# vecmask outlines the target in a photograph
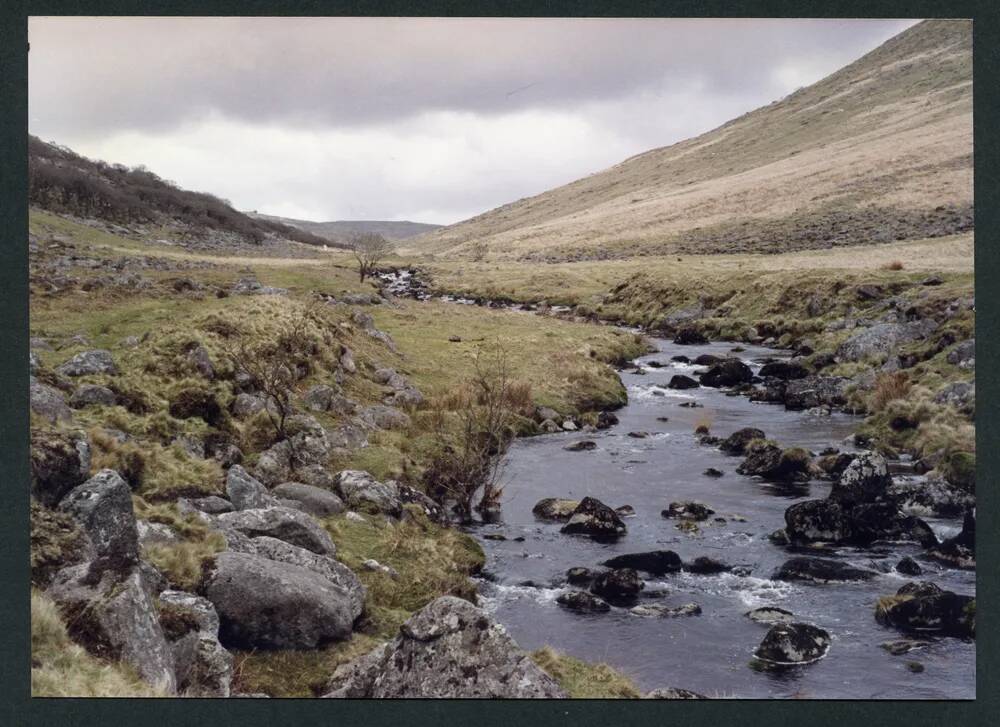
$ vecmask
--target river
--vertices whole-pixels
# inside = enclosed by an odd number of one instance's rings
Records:
[[[741,459],[697,442],[695,425],[709,421],[712,434],[723,437],[742,427],[756,426],[783,446],[801,446],[816,452],[830,446],[850,450],[845,441],[861,419],[841,412],[823,416],[785,410],[783,406],[756,403],[711,387],[676,392],[665,387],[672,374],[691,374],[696,367],[670,361],[672,355],[732,354],[728,342],[688,347],[653,338],[659,351],[637,360],[642,374],[622,372],[630,403],[617,413],[621,422],[607,431],[545,435],[516,441],[505,456],[503,522],[474,529],[487,553],[487,577],[481,581],[482,601],[523,648],[547,646],[589,661],[604,661],[630,676],[641,688],[680,687],[712,697],[946,699],[975,698],[975,643],[947,637],[903,656],[891,655],[878,644],[904,636],[875,622],[874,605],[878,597],[895,593],[909,579],[890,571],[902,555],[920,556],[916,544],[887,544],[864,550],[843,547],[833,556],[864,568],[890,570],[867,583],[808,585],[770,580],[773,570],[794,554],[772,543],[767,536],[784,525],[783,511],[796,500],[826,497],[831,483],[819,480],[789,489],[734,472]],[[570,566],[594,567],[613,555],[659,549],[675,550],[685,562],[703,554],[741,568],[743,574],[646,576],[646,592],[667,591],[664,598],[639,603],[699,604],[701,615],[669,618],[635,616],[622,607],[603,614],[582,614],[562,608],[555,600],[567,587],[552,585]],[[752,670],[750,658],[768,629],[744,616],[750,608],[775,604],[830,632],[833,646],[821,661],[779,672]],[[632,505],[636,514],[625,519],[627,535],[611,544],[559,533],[560,524],[537,520],[530,510],[543,497],[581,498],[589,494],[611,506]],[[726,522],[700,522],[700,534],[683,533],[659,513],[670,501],[693,500],[706,503]],[[925,575],[918,577],[959,593],[975,595],[975,574],[920,560]],[[782,352],[748,345],[739,355],[756,373],[762,358],[787,356]],[[958,532],[960,521],[927,519],[940,537]],[[565,447],[584,438],[597,442],[595,451],[570,452]],[[719,479],[702,474],[708,466],[725,472]],[[916,661],[925,669],[914,674],[906,663]],[[644,440],[627,436],[636,430],[650,433]],[[504,535],[507,541],[482,538],[489,533]],[[699,408],[681,407],[685,401],[697,401]],[[658,369],[647,365],[652,360],[668,364]]]

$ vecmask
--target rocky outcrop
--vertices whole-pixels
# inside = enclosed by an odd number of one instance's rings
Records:
[[[278,506],[260,509],[251,509],[218,515],[214,519],[215,525],[224,531],[233,530],[251,538],[266,536],[278,539],[321,555],[334,554],[335,547],[327,532],[310,516],[299,510]]]
[[[91,448],[86,438],[80,434],[71,434],[34,428],[31,433],[30,451],[31,473],[31,494],[41,503],[51,507],[55,506],[67,493],[84,482],[88,478],[91,462]]]
[[[794,360],[784,361],[771,361],[762,366],[759,372],[760,376],[766,378],[774,378],[786,381],[805,378],[810,375],[810,371],[802,362]]]
[[[673,343],[680,345],[702,345],[708,343],[708,339],[697,328],[691,327],[684,327],[677,331]]]
[[[220,640],[227,646],[243,648],[285,649],[312,649],[330,641],[347,639],[351,633],[356,610],[351,594],[306,567],[246,553],[224,552],[216,556],[214,566],[205,578],[205,595],[217,610],[220,618]]]
[[[143,680],[169,694],[175,693],[177,687],[173,655],[162,630],[154,602],[138,566],[121,572],[105,569],[95,578],[96,571],[88,563],[64,569],[57,574],[47,594],[57,605],[66,623],[70,636],[95,656],[112,661],[123,661],[133,667]]]
[[[845,362],[863,361],[894,351],[901,345],[924,338],[935,329],[936,323],[927,319],[908,323],[880,323],[861,330],[851,336],[838,347],[835,354],[838,361]]]
[[[160,621],[173,656],[178,690],[189,697],[229,697],[233,672],[233,657],[220,643],[218,637],[220,623],[216,610],[208,600],[193,594],[180,591],[166,590],[158,595]]]
[[[395,407],[386,405],[373,405],[365,408],[360,411],[358,418],[362,424],[372,429],[390,430],[405,429],[409,427],[411,422],[410,418],[406,413]]]
[[[398,487],[393,481],[380,482],[367,472],[356,470],[344,470],[337,474],[334,479],[335,488],[345,503],[353,509],[369,512],[385,513],[394,516],[399,516],[402,506],[399,497]]]
[[[109,350],[91,350],[78,353],[55,370],[62,375],[74,377],[98,374],[117,375],[118,368]]]
[[[604,561],[600,564],[612,569],[629,568],[649,573],[653,575],[663,575],[680,571],[682,567],[682,560],[676,552],[669,550],[652,551],[619,555]]]
[[[52,423],[72,421],[72,412],[66,403],[64,396],[58,389],[39,382],[33,378],[30,381],[29,402],[31,413]]]
[[[598,540],[613,540],[625,534],[628,530],[616,512],[596,498],[585,497],[573,512],[567,522],[561,529],[561,533],[585,535]]]
[[[934,583],[909,583],[900,588],[895,595],[879,599],[875,611],[875,618],[880,624],[906,631],[928,633],[967,638],[974,638],[976,613],[975,598],[943,590]]]
[[[325,430],[312,415],[294,415],[286,420],[286,429],[294,433],[287,439],[279,442],[262,453],[259,458],[255,470],[255,475],[266,484],[275,485],[292,479],[298,470],[306,467],[325,463],[330,452],[331,446]]]
[[[818,407],[843,407],[847,403],[846,390],[851,380],[843,377],[819,376],[810,376],[805,378],[787,382],[783,394],[783,400],[787,409],[794,410],[803,410]]]
[[[89,565],[91,577],[98,578],[105,571],[125,573],[135,568],[139,561],[138,533],[132,505],[131,492],[127,484],[114,470],[105,469],[68,493],[60,502],[59,509],[73,517],[81,526],[94,545],[95,557]]]
[[[458,598],[446,596],[431,602],[401,626],[399,635],[392,641],[358,660],[339,667],[330,679],[326,697],[357,698],[559,698],[567,696],[554,680],[531,660],[508,635],[505,629],[485,612]]]
[[[821,628],[806,623],[779,623],[770,628],[760,645],[754,653],[757,658],[776,665],[798,665],[813,662],[825,656],[829,649],[831,642],[829,633]]]

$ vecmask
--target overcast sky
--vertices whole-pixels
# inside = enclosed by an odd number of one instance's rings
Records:
[[[691,137],[830,74],[914,23],[906,20],[713,20],[266,18],[33,18],[30,22],[29,126],[31,133],[93,158],[146,167],[183,187],[225,196],[238,208],[303,219],[390,219],[450,223],[603,169],[631,155]]]

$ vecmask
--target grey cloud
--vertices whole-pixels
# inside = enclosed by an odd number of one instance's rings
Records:
[[[667,94],[696,85],[704,97],[755,94],[773,97],[785,91],[774,78],[774,67],[807,59],[832,69],[854,58],[906,26],[908,21],[724,20],[236,18],[34,18],[30,24],[30,113],[33,127],[52,137],[98,135],[123,130],[166,131],[211,114],[257,123],[319,128],[385,123],[431,111],[460,110],[493,115],[525,109],[567,109],[583,103],[627,98],[638,93]]]

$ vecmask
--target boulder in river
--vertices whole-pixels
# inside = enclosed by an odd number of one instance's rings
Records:
[[[637,616],[648,617],[676,617],[700,615],[703,612],[700,606],[694,603],[690,603],[677,607],[670,607],[659,604],[640,604],[629,609],[630,613]]]
[[[604,561],[600,564],[610,568],[630,568],[656,575],[663,575],[680,571],[682,567],[682,560],[676,552],[669,550],[652,551],[619,555]]]
[[[582,585],[589,584],[594,579],[594,574],[590,569],[583,567],[572,567],[566,571],[567,582],[573,585]]]
[[[829,632],[810,624],[800,623],[780,623],[772,626],[755,652],[755,656],[763,661],[778,665],[798,665],[813,662],[825,656],[829,649],[831,642]]]
[[[895,595],[881,598],[876,605],[875,618],[879,623],[902,630],[968,638],[974,638],[976,613],[975,598],[943,590],[932,582],[919,583],[909,583],[900,588]]]
[[[864,452],[857,455],[845,467],[831,490],[829,498],[844,505],[850,505],[873,502],[885,495],[892,482],[887,461],[881,455],[871,452]]]
[[[402,625],[396,638],[355,661],[339,666],[328,683],[327,698],[484,698],[507,699],[534,698],[563,698],[567,696],[552,677],[535,664],[529,655],[519,648],[504,628],[489,615],[466,601],[445,595],[431,602]]]
[[[607,539],[616,539],[626,533],[627,528],[616,512],[596,498],[584,497],[560,531],[567,534],[582,534],[598,540]]]
[[[751,369],[738,358],[726,358],[715,364],[706,372],[700,376],[701,385],[709,387],[731,387],[750,382],[753,377]]]
[[[746,427],[735,431],[720,443],[720,449],[728,454],[735,455],[741,455],[745,454],[747,446],[751,442],[755,440],[765,440],[766,436],[764,432],[758,428]]]
[[[940,543],[932,545],[926,554],[933,559],[961,569],[975,570],[976,565],[975,542],[975,511],[970,509],[964,516],[963,527],[959,534]]]
[[[536,503],[532,510],[533,515],[537,518],[545,520],[565,521],[569,519],[581,502],[577,500],[558,498],[544,498]]]
[[[923,574],[923,570],[919,564],[910,556],[905,556],[896,564],[895,568],[896,572],[906,575],[915,576]]]
[[[596,428],[600,430],[607,429],[619,423],[619,419],[613,412],[607,411],[602,411],[598,413],[596,424]]]
[[[585,613],[604,613],[610,611],[610,605],[602,599],[586,591],[574,590],[561,594],[556,600],[558,604],[570,610]]]
[[[615,568],[598,574],[591,585],[590,590],[593,594],[598,595],[611,603],[634,600],[644,587],[644,583],[633,568]]]
[[[676,345],[703,345],[708,343],[707,337],[696,328],[692,327],[685,327],[678,330],[673,341]]]
[[[786,581],[799,581],[823,584],[837,582],[867,581],[878,575],[872,571],[855,568],[839,561],[818,558],[804,557],[796,557],[787,561],[776,570],[773,576],[773,580]]]
[[[569,445],[564,448],[567,451],[575,452],[588,451],[594,451],[597,447],[597,443],[592,440],[582,440]]]
[[[777,623],[791,623],[795,621],[795,617],[793,613],[782,608],[771,606],[761,607],[746,612],[745,616],[749,619],[758,623],[772,624]]]
[[[677,518],[686,520],[701,521],[708,519],[715,511],[701,503],[690,501],[685,501],[681,502],[671,502],[666,510],[660,511],[663,518]]]
[[[782,482],[802,482],[809,480],[811,468],[811,457],[808,451],[801,448],[789,448],[783,450],[775,444],[766,440],[754,440],[746,446],[744,461],[737,468],[738,473],[750,476],[756,475],[766,479]]]
[[[684,565],[684,569],[688,572],[703,575],[708,575],[731,571],[732,567],[716,559],[706,556],[698,556],[692,561]]]
[[[680,390],[699,388],[700,384],[694,379],[688,376],[680,374],[672,376],[667,386],[671,389]]]
[[[773,361],[766,364],[760,369],[759,376],[766,378],[776,378],[784,381],[805,378],[810,375],[810,371],[805,365],[798,361],[791,360],[789,361]]]

